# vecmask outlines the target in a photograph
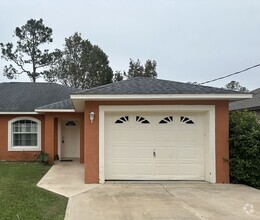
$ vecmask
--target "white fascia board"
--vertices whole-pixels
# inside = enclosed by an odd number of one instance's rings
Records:
[[[78,94],[76,95],[72,95],[69,97],[73,100],[86,100],[90,101],[101,100],[234,100],[247,99],[252,98],[252,94],[158,94],[152,95],[154,94],[144,95],[140,95],[136,94],[132,95],[108,95],[104,94],[100,95],[95,94],[93,95],[82,95]]]
[[[30,115],[37,114],[37,112],[0,112],[1,115]]]
[[[75,112],[75,110],[73,109],[35,109],[35,112]]]

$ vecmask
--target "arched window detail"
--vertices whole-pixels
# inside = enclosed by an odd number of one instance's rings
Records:
[[[180,122],[187,124],[194,124],[194,121],[193,121],[189,118],[185,116],[181,116],[180,118]]]
[[[76,126],[76,123],[73,121],[68,121],[66,124],[66,126]]]
[[[36,119],[29,117],[21,117],[10,120],[8,123],[8,150],[11,151],[36,151],[41,150],[41,122],[37,119]]]
[[[150,122],[148,120],[141,116],[136,116],[136,122],[144,124],[150,124]]]
[[[173,116],[169,116],[167,117],[166,117],[161,120],[160,120],[159,124],[166,124],[174,122],[173,121]]]
[[[114,122],[117,124],[121,124],[129,121],[129,116],[123,116],[121,117]]]

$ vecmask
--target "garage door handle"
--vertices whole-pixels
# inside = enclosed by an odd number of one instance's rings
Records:
[[[153,156],[156,157],[156,153],[154,149],[153,152]]]

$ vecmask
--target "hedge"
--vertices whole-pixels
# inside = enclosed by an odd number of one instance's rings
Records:
[[[255,187],[260,189],[260,123],[257,117],[253,112],[245,111],[238,111],[230,114],[229,126],[230,138],[230,179],[232,183],[240,183]]]

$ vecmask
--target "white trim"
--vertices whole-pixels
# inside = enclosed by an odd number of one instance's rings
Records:
[[[41,151],[41,121],[35,118],[31,117],[17,117],[8,121],[8,151]],[[38,127],[37,134],[37,146],[29,146],[13,147],[12,144],[13,133],[12,130],[12,123],[19,120],[30,120],[35,122],[38,124],[37,129]]]
[[[61,160],[61,120],[62,119],[58,118],[58,152],[59,160]]]
[[[35,112],[75,112],[75,110],[73,109],[35,109]]]
[[[34,115],[38,113],[35,112],[0,112],[0,116],[1,114],[6,115],[29,115],[33,114]]]
[[[149,94],[147,95],[143,94],[123,95],[111,95],[103,94],[99,95],[95,94],[91,95],[82,95],[76,94],[78,95],[70,95],[71,100],[230,100],[245,99],[252,98],[252,94]]]
[[[204,130],[205,142],[205,149],[204,153],[205,163],[205,180],[211,183],[216,183],[216,159],[215,140],[215,106],[213,106],[213,108],[207,112],[207,114],[205,117],[204,126],[205,132]],[[214,148],[212,147],[214,144]],[[210,146],[209,148],[206,146]]]
[[[99,183],[104,183],[105,181],[105,113],[107,109],[103,106],[99,106]],[[112,105],[111,107],[113,107]]]
[[[208,126],[209,130],[208,135],[207,142],[206,146],[209,146],[208,159],[205,154],[206,167],[205,172],[205,180],[211,183],[216,183],[216,168],[215,145],[215,105],[162,105],[164,106],[158,105],[139,105],[141,106],[134,105],[128,106],[130,105],[123,105],[105,106],[101,105],[99,108],[99,182],[104,184],[105,180],[105,113],[110,112],[119,112],[126,111],[124,112],[145,111],[153,112],[176,111],[183,111],[204,112],[208,114]]]

